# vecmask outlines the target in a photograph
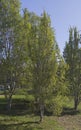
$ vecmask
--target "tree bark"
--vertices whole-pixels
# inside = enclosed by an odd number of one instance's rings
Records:
[[[75,97],[74,100],[74,110],[77,110],[78,104],[78,97]]]
[[[7,105],[7,109],[10,114],[12,103],[12,98],[11,96],[8,100]]]
[[[44,112],[44,105],[42,103],[40,106],[40,122],[44,121],[43,120]]]

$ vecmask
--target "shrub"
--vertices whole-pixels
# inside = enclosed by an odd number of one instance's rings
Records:
[[[64,106],[67,99],[67,97],[64,97],[60,95],[59,95],[55,97],[54,97],[48,101],[47,100],[46,107],[46,108],[48,111],[53,113],[53,115],[60,115],[62,112]]]

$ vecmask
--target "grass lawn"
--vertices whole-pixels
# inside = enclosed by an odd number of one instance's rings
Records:
[[[12,114],[8,115],[5,108],[5,101],[4,96],[0,96],[0,130],[81,130],[81,114],[80,112],[74,113],[72,113],[73,101],[71,101],[71,100],[67,102],[67,108],[69,109],[66,109],[66,113],[63,113],[65,114],[59,117],[51,116],[44,116],[44,119],[42,123],[39,123],[39,116],[33,114],[28,111],[28,106],[26,106],[25,110],[23,107],[24,104],[22,104],[24,99],[26,98],[22,95],[15,95],[17,96],[13,96],[13,103],[15,103],[19,105],[20,103],[20,106],[19,107],[15,107],[15,110],[14,107],[12,108],[11,113]],[[81,103],[78,107],[78,108],[81,112]],[[22,109],[21,107],[22,105]]]
[[[28,110],[28,106],[24,106],[23,100],[24,101],[26,97],[23,95],[14,95],[13,98],[13,104],[16,103],[15,104],[15,108],[14,110],[14,105],[13,105],[12,106],[11,114],[9,115],[8,115],[6,110],[5,107],[6,109],[6,104],[4,103],[6,103],[5,99],[3,95],[1,95],[0,98],[0,107],[1,105],[0,110],[0,130],[63,130],[63,128],[58,122],[54,116],[45,116],[43,121],[41,124],[39,121],[39,116],[35,115],[29,112],[31,111]],[[30,98],[32,98],[31,96]]]
[[[26,114],[28,115],[18,116],[13,116],[1,115],[0,118],[0,130],[64,130],[62,126],[61,127],[57,121],[56,121],[54,117],[50,116],[52,117],[48,117],[46,116],[44,117],[44,121],[41,123],[39,123],[39,117],[38,116],[30,115]]]

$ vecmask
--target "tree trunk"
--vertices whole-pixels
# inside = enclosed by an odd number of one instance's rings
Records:
[[[78,97],[75,97],[74,100],[74,110],[77,110],[78,104]]]
[[[12,104],[12,100],[11,96],[8,100],[7,105],[7,109],[10,114]]]
[[[44,112],[44,105],[42,103],[40,106],[40,122],[44,121],[43,120]]]

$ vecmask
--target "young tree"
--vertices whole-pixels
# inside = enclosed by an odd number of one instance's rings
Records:
[[[68,82],[66,78],[66,72],[68,69],[68,67],[64,60],[60,54],[58,50],[57,57],[57,69],[55,77],[55,83],[53,85],[53,91],[52,89],[53,92],[50,99],[47,101],[47,109],[50,113],[51,111],[53,115],[59,115],[62,113],[64,106],[65,108],[66,102],[68,99],[68,97],[67,97],[69,90],[68,92],[68,88],[67,85],[68,87]]]
[[[64,50],[64,58],[66,62],[69,66],[68,72],[67,73],[67,77],[69,81],[69,88],[71,93],[71,97],[72,95],[74,99],[74,109],[77,110],[77,107],[80,101],[81,93],[81,81],[80,83],[81,79],[81,75],[80,77],[81,73],[81,62],[80,58],[81,54],[81,48],[79,46],[79,36],[78,32],[76,28],[70,28],[69,35],[69,42],[67,42]]]
[[[39,105],[40,113],[40,121],[42,121],[44,113],[45,103],[46,100],[49,99],[52,93],[52,87],[55,81],[55,76],[57,68],[56,55],[56,43],[53,29],[51,28],[51,24],[49,16],[48,16],[45,11],[40,18],[40,20],[36,21],[32,25],[30,37],[31,37],[29,43],[29,51],[30,61],[32,80],[33,90],[33,94]]]

